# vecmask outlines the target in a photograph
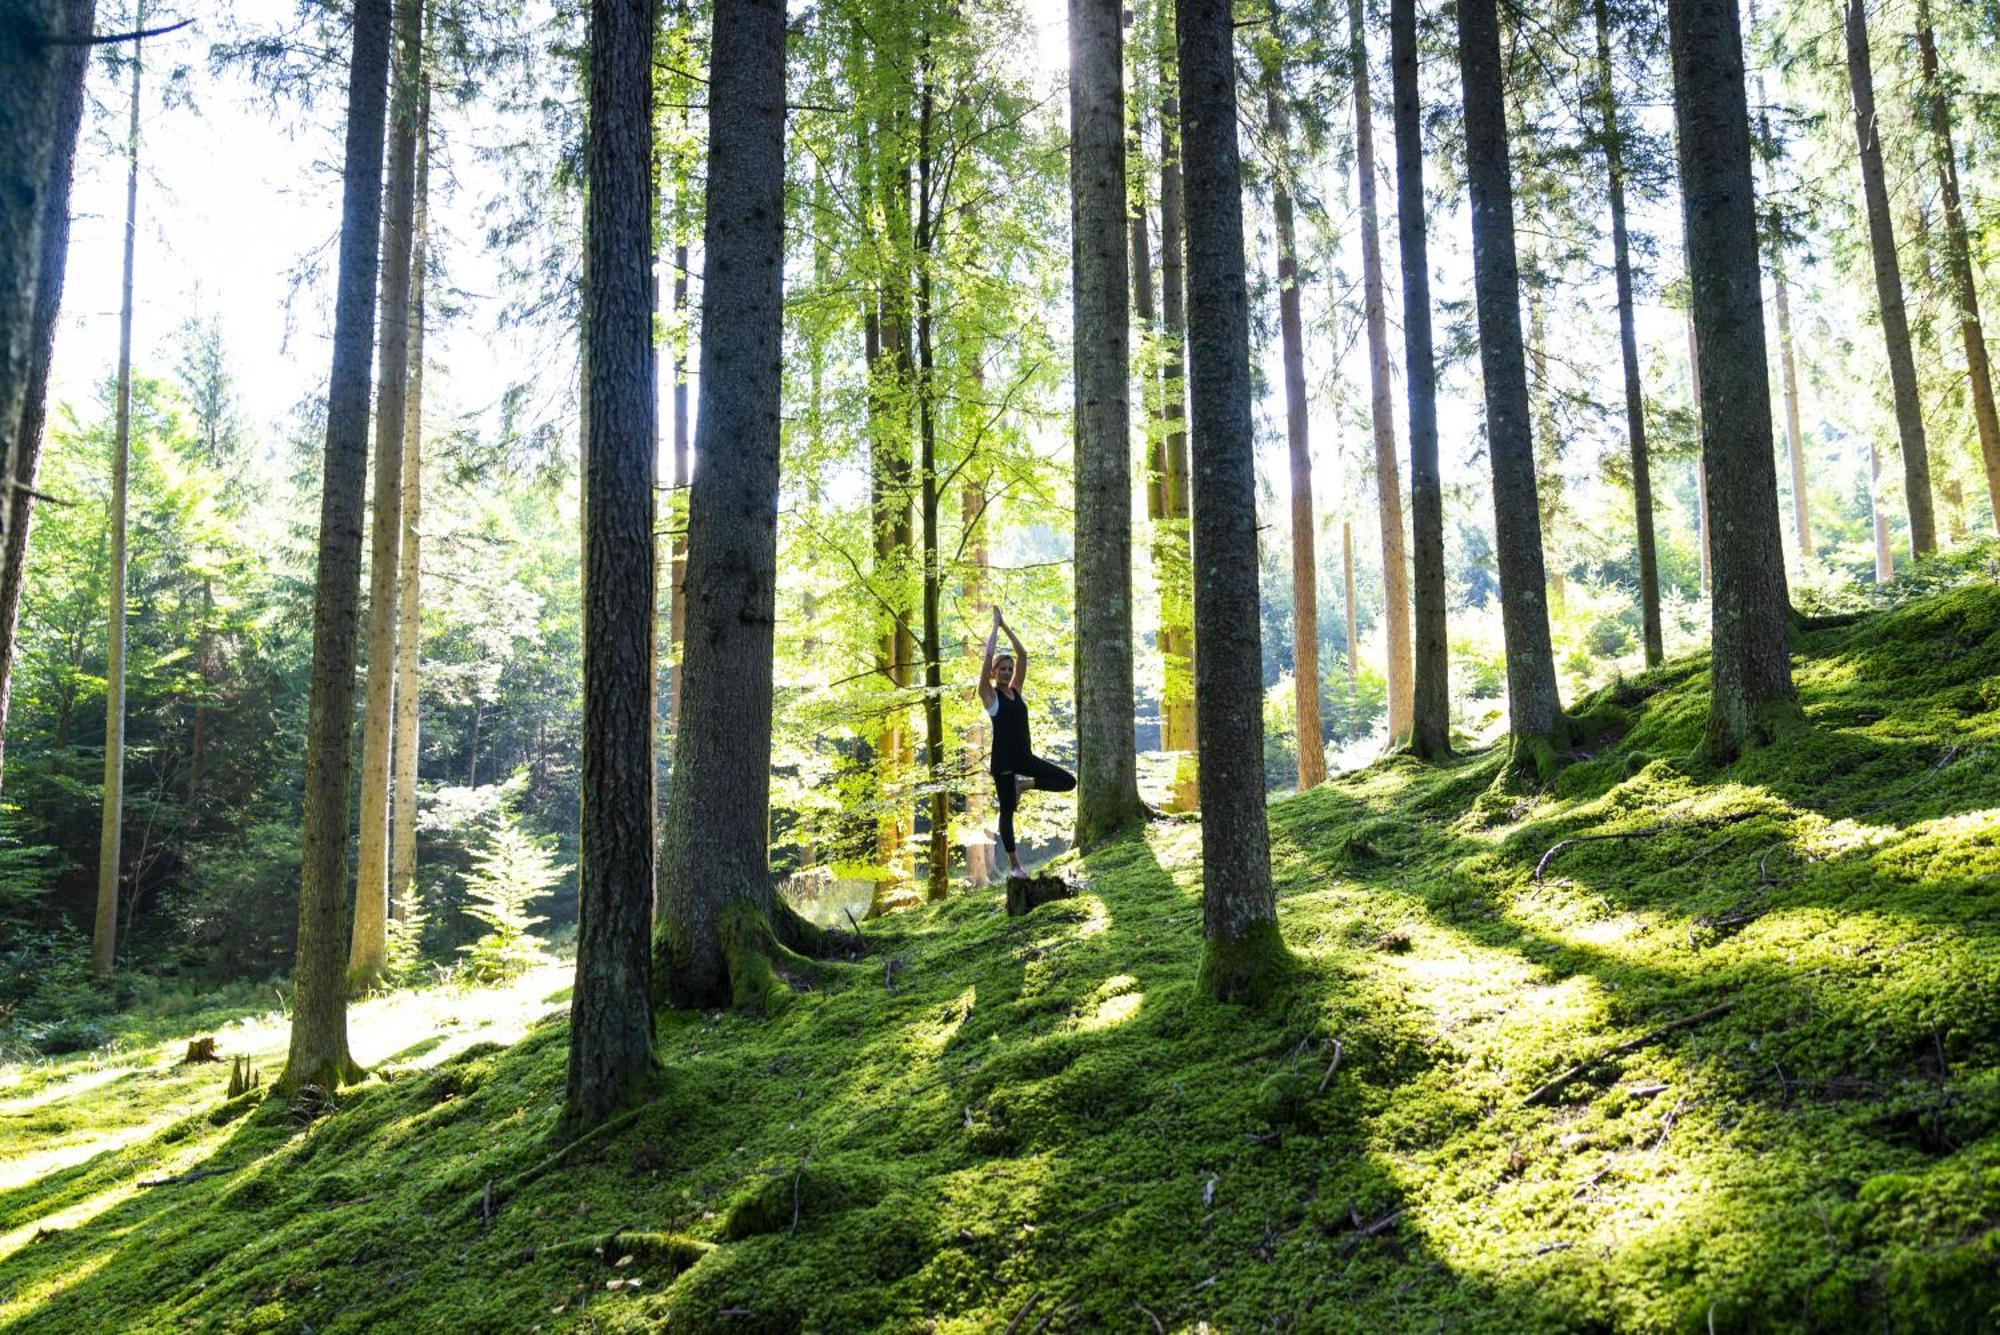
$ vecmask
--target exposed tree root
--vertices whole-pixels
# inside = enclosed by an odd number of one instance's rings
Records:
[[[1516,1108],[1524,1108],[1542,1101],[1562,1086],[1612,1059],[1649,1045],[1674,1032],[1712,1019],[1733,1009],[1735,1002],[1730,1000],[1675,1020],[1645,1034],[1609,1049],[1569,1068],[1543,1084],[1519,1101]]]

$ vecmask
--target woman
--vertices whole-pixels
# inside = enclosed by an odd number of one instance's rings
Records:
[[[991,769],[998,793],[1001,841],[1010,863],[1009,878],[1025,878],[1027,874],[1018,859],[1013,816],[1022,793],[1032,788],[1062,793],[1076,788],[1076,778],[1062,768],[1031,754],[1028,709],[1020,693],[1027,675],[1027,651],[995,605],[978,692],[984,708],[993,720]],[[997,640],[1004,629],[1013,651],[996,656]]]

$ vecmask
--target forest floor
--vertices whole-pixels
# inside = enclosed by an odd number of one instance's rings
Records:
[[[1070,864],[1079,893],[1010,919],[991,889],[865,925],[873,955],[772,1020],[736,1013],[662,1016],[660,1094],[630,1120],[550,1162],[566,1062],[559,971],[495,993],[409,993],[360,1008],[355,1027],[378,1074],[325,1110],[222,1098],[227,1066],[175,1067],[179,1042],[0,1070],[0,1329],[922,1331],[1993,1329],[2000,1320],[2000,588],[1960,588],[1801,638],[1795,662],[1809,727],[1724,769],[1691,761],[1706,704],[1705,662],[1688,658],[1606,693],[1626,719],[1536,796],[1496,792],[1492,752],[1433,770],[1395,759],[1271,807],[1281,926],[1301,968],[1285,1002],[1260,1014],[1198,1000],[1200,825],[1175,819]],[[271,1023],[216,1031],[220,1047],[276,1071],[283,1030]]]

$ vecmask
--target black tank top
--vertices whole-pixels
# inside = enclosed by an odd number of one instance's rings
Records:
[[[1022,697],[995,689],[997,710],[993,717],[993,739],[991,755],[991,768],[994,773],[1015,772],[1025,765],[1031,754],[1028,710]]]

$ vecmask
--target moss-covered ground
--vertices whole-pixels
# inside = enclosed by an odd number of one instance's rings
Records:
[[[1707,687],[1700,660],[1681,661],[1592,702],[1599,732],[1541,795],[1502,792],[1494,752],[1435,769],[1392,760],[1271,808],[1282,928],[1303,966],[1288,996],[1260,1013],[1199,1000],[1199,825],[1171,820],[1075,864],[1083,892],[1010,920],[986,891],[868,924],[872,957],[770,1020],[734,1013],[662,1016],[660,1094],[633,1119],[544,1170],[565,1074],[559,976],[497,993],[392,996],[356,1018],[378,1072],[327,1114],[223,1097],[227,1066],[173,1067],[177,1044],[0,1072],[0,1330],[919,1331],[1994,1329],[2000,1322],[2000,590],[1952,590],[1800,639],[1796,666],[1809,728],[1721,770],[1695,763]],[[218,1034],[274,1073],[283,1030],[268,1022]]]

